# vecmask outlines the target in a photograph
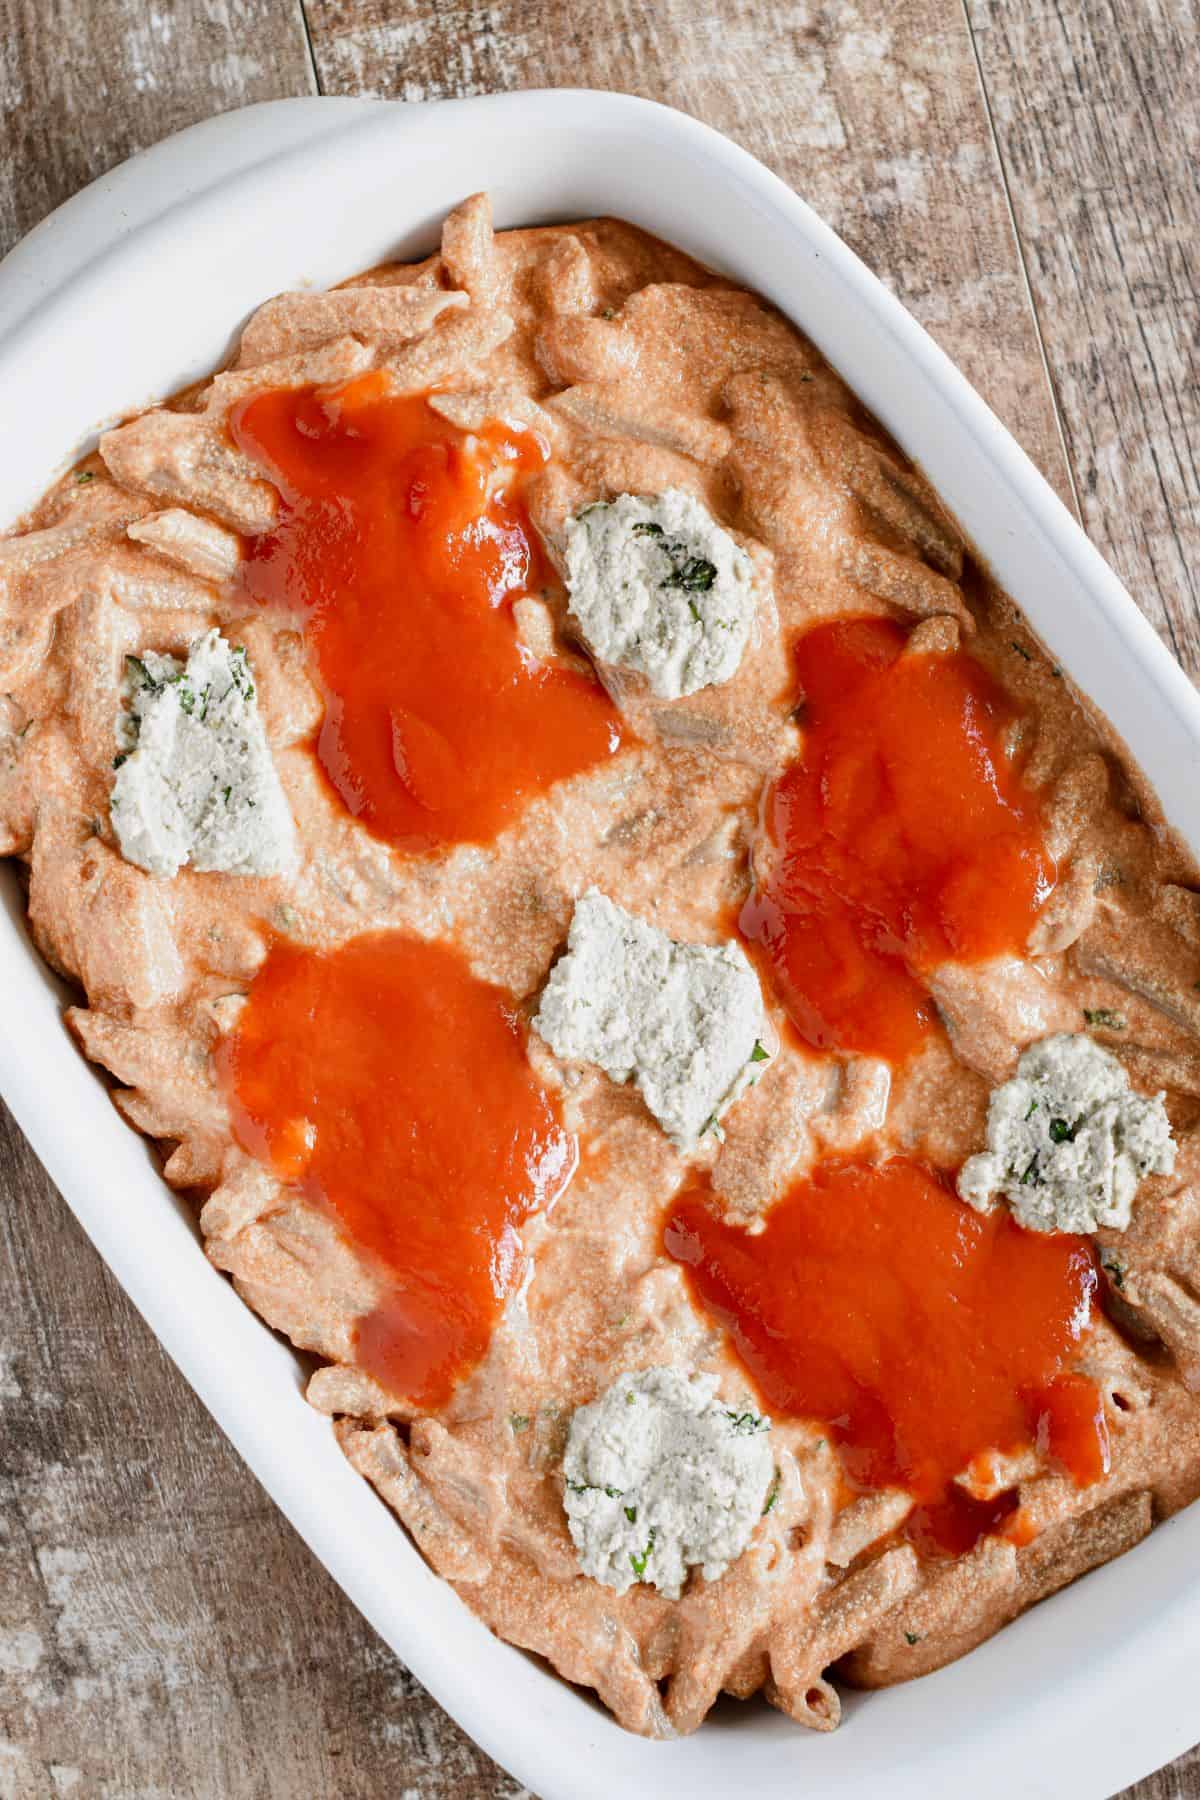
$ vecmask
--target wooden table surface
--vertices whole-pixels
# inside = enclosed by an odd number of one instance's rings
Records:
[[[241,103],[313,92],[391,96],[410,101],[530,86],[584,85],[637,91],[699,115],[747,146],[815,205],[945,346],[1046,473],[1193,677],[1200,675],[1200,281],[1200,18],[1193,0],[597,0],[587,8],[548,0],[0,0],[0,253],[83,183],[174,129]],[[277,1514],[108,1275],[15,1128],[0,1108],[0,1800],[55,1796],[476,1800],[522,1792],[453,1725],[374,1635]],[[1200,1797],[1200,1750],[1128,1792],[1142,1800]]]

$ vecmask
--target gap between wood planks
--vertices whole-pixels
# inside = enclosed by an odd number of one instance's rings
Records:
[[[308,16],[305,0],[294,0],[304,38],[311,71],[313,86],[317,95],[323,95],[325,91],[322,81],[318,59]]]

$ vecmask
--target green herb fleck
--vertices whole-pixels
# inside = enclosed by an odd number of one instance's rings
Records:
[[[760,1040],[756,1040],[749,1059],[751,1063],[759,1063],[769,1060],[770,1053],[765,1050]]]
[[[637,1512],[636,1506],[628,1505],[623,1508],[626,1517],[631,1523],[636,1522]]]
[[[640,1580],[644,1577],[647,1561],[653,1549],[656,1533],[652,1526],[645,1549],[639,1557],[630,1552],[630,1561],[635,1573]]]
[[[631,1391],[626,1392],[626,1405],[634,1405],[636,1402],[635,1394]]]
[[[120,752],[112,759],[112,766],[114,770],[119,770],[128,759],[130,752]]]
[[[1061,666],[1055,664],[1051,669],[1051,675],[1057,679],[1062,679],[1063,673]]]
[[[1033,1113],[1037,1110],[1038,1102],[1036,1098],[1031,1099],[1029,1107],[1024,1117],[1026,1121],[1032,1117]]]
[[[706,559],[696,556],[689,556],[685,562],[675,567],[670,575],[659,584],[661,588],[680,588],[691,592],[708,591],[714,584],[717,572],[714,564]]]
[[[231,672],[234,685],[246,700],[253,700],[255,693],[255,688],[250,676],[246,659],[246,649],[242,644],[232,648],[233,666]]]
[[[1020,1178],[1020,1185],[1036,1185],[1038,1181],[1037,1169],[1038,1155],[1035,1153]]]
[[[1053,1143],[1073,1142],[1082,1119],[1071,1125],[1064,1119],[1055,1117],[1050,1121],[1049,1134]]]
[[[225,785],[222,790],[223,800],[226,807],[230,804],[232,789],[232,785]]]
[[[194,713],[196,705],[196,696],[194,692],[186,681],[180,680],[178,684],[178,695],[180,708],[186,715],[190,716]]]
[[[907,1643],[910,1647],[915,1645],[921,1641],[920,1633],[919,1635],[905,1629],[904,1635]]]
[[[1028,662],[1032,661],[1032,656],[1029,650],[1015,640],[1011,640],[1011,648]]]
[[[696,623],[702,624],[702,616],[694,601],[689,599],[687,603],[691,616]]]
[[[156,684],[145,663],[137,656],[128,653],[126,657],[126,669],[136,676],[144,687],[154,688]]]
[[[776,1469],[773,1481],[762,1510],[762,1516],[769,1514],[774,1508],[778,1499],[781,1482],[780,1472]]]
[[[735,1435],[751,1435],[769,1429],[768,1422],[761,1416],[751,1411],[746,1411],[739,1414],[729,1409],[725,1409]]]
[[[1122,1016],[1108,1009],[1103,1008],[1095,1009],[1084,1008],[1085,1021],[1090,1025],[1116,1030],[1125,1030],[1126,1022]]]
[[[701,1133],[701,1137],[711,1132],[719,1142],[724,1143],[726,1134],[715,1112],[706,1122]]]
[[[508,1422],[512,1431],[516,1434],[528,1429],[530,1422],[529,1416],[514,1413],[509,1415]]]
[[[814,1451],[823,1451],[827,1446],[827,1440],[824,1436],[815,1441],[813,1447]]]
[[[663,538],[664,530],[661,524],[653,521],[639,521],[634,524],[632,528],[633,535],[657,538]]]
[[[83,470],[77,472],[75,477],[76,485],[85,485],[91,482],[96,478],[94,471]]]
[[[606,320],[610,320],[615,317],[616,309],[611,306],[604,308],[601,317]]]

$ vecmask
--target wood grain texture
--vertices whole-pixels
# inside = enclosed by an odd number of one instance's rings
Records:
[[[1062,418],[1083,525],[1192,676],[1200,676],[1200,11],[1192,0],[1095,0],[1065,5],[1053,0],[966,0]]]
[[[0,0],[0,251],[74,188],[165,132],[234,104],[313,89],[313,57],[322,90],[421,99],[530,85],[589,84],[645,93],[708,119],[760,156],[820,209],[946,346],[1067,498],[1075,487],[1089,529],[1195,672],[1200,640],[1190,569],[1196,566],[1196,80],[1194,8],[1178,0],[967,0],[919,0],[851,5],[810,0],[599,0],[585,13],[561,0],[307,0],[312,54],[295,0]],[[520,1792],[421,1691],[317,1566],[225,1442],[91,1250],[12,1124],[0,1108],[0,1800],[74,1796],[323,1799],[497,1800]],[[1200,1800],[1200,1753],[1130,1790],[1128,1800]],[[1059,426],[1026,280],[1026,266],[1063,415]],[[1010,193],[1026,265],[1011,234]]]
[[[307,14],[321,90],[422,100],[532,86],[587,86],[622,89],[669,103],[718,127],[757,156],[808,199],[899,295],[979,388],[1065,497],[1069,490],[1061,445],[960,0],[902,0],[884,7],[831,0],[607,0],[586,10],[555,0],[405,0],[307,0]]]
[[[299,0],[39,0],[0,0],[0,254],[64,199],[136,151],[185,126],[236,106],[316,90]]]

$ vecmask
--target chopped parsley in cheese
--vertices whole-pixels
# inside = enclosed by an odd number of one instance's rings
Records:
[[[124,857],[152,874],[172,877],[187,862],[198,870],[269,876],[289,869],[296,855],[295,827],[272,760],[245,651],[212,630],[192,643],[186,661],[152,652],[127,659],[128,709],[119,720],[115,779],[110,803],[112,822]]]
[[[591,888],[577,902],[569,933],[567,951],[550,973],[533,1026],[563,1060],[595,1063],[616,1082],[635,1080],[651,1112],[680,1150],[692,1150],[707,1129],[720,1134],[719,1117],[755,1078],[757,1064],[766,1059],[764,1011],[758,981],[743,951],[733,942],[717,947],[680,943]]]
[[[732,1407],[717,1397],[715,1375],[686,1376],[668,1366],[620,1375],[599,1399],[576,1410],[572,1418],[563,1464],[564,1506],[583,1572],[621,1594],[642,1580],[678,1599],[689,1569],[700,1566],[707,1581],[716,1581],[746,1548],[757,1522],[767,1510],[775,1471],[769,1440],[770,1420],[743,1406]]]
[[[572,611],[592,652],[601,662],[620,665],[645,675],[655,696],[671,700],[729,680],[736,673],[749,637],[755,605],[751,560],[693,496],[673,488],[656,496],[620,495],[616,500],[588,505],[566,523],[567,577]]]
[[[1021,1225],[1033,1230],[1089,1233],[1100,1227],[1127,1228],[1138,1184],[1146,1174],[1172,1172],[1176,1150],[1162,1093],[1150,1099],[1133,1092],[1121,1062],[1085,1034],[1061,1034],[1034,1044],[1021,1055],[1015,1076],[995,1090],[990,1100],[986,1151],[971,1157],[961,1169],[957,1183],[960,1196],[978,1210],[988,1212],[1002,1195]]]

